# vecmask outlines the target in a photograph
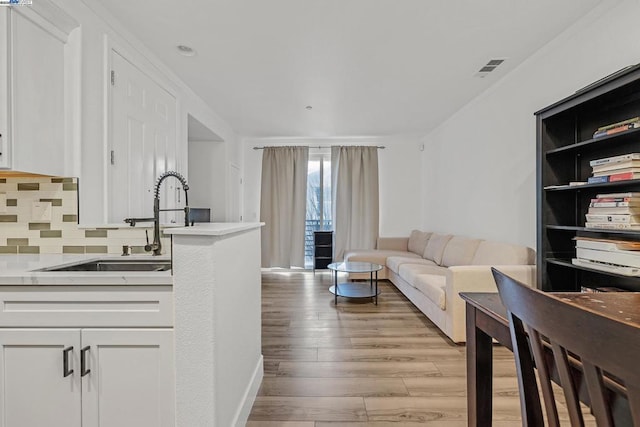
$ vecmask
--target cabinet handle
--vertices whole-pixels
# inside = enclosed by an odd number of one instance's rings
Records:
[[[74,370],[73,369],[69,369],[69,353],[73,350],[73,346],[72,346],[65,348],[63,351],[63,377],[66,377],[72,374],[73,374]]]
[[[86,355],[89,351],[91,346],[87,346],[81,349],[81,377],[83,377],[91,372],[91,369],[87,369],[86,366],[87,366]]]

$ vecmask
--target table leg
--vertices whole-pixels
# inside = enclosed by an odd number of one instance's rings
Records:
[[[334,305],[337,305],[338,287],[338,273],[336,269],[334,272],[334,291],[335,289],[334,298]]]
[[[378,273],[376,270],[375,275],[375,305],[378,305]]]
[[[492,426],[492,338],[482,330],[476,327],[476,308],[466,303],[466,327],[467,375],[468,424],[468,426],[477,427]]]

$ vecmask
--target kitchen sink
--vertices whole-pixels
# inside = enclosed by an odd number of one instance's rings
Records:
[[[148,272],[167,271],[171,269],[171,260],[152,260],[154,259],[144,260],[137,259],[131,260],[107,259],[86,261],[78,263],[55,266],[41,269],[37,271],[56,272],[83,271],[86,272]]]

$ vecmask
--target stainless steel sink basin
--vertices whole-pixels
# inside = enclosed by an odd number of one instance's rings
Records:
[[[38,271],[57,272],[79,271],[90,272],[146,272],[167,271],[171,269],[171,262],[168,260],[157,260],[151,259],[147,260],[133,259],[131,260],[109,259],[86,261],[78,263],[44,268]]]

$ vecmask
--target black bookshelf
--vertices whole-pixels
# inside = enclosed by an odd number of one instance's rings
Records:
[[[574,186],[568,186],[569,182],[586,181],[592,172],[589,162],[596,159],[632,153],[640,153],[640,129],[634,129],[594,139],[593,134],[597,128],[634,117],[640,116],[640,66],[633,66],[595,83],[582,90],[535,113],[537,124],[537,264],[538,268],[537,287],[547,291],[576,291],[585,288],[615,287],[627,290],[640,291],[640,277],[631,277],[574,265],[570,262],[576,255],[574,237],[588,237],[635,241],[640,241],[640,232],[629,230],[608,230],[585,228],[585,217],[591,200],[597,193],[630,192],[640,192],[640,180],[633,180]]]
[[[314,231],[314,271],[317,269],[326,269],[329,264],[333,262],[333,231]]]

